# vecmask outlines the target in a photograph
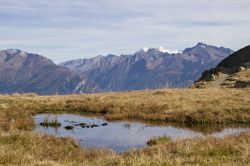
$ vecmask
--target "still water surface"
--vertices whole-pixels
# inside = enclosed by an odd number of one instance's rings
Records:
[[[109,122],[102,118],[92,117],[88,117],[80,115],[70,114],[60,114],[56,115],[50,114],[42,114],[34,116],[36,123],[35,132],[39,132],[53,135],[61,137],[72,137],[78,142],[81,147],[88,148],[107,148],[112,149],[118,152],[123,152],[132,148],[141,148],[146,146],[147,141],[155,137],[167,136],[173,139],[182,138],[203,137],[208,136],[223,137],[227,135],[234,134],[238,134],[244,131],[248,130],[248,128],[237,127],[235,128],[223,128],[219,130],[204,132],[201,130],[192,130],[186,127],[176,127],[169,125],[164,126],[144,124],[145,123],[135,122],[120,121],[116,122]],[[45,118],[51,119],[56,118],[61,124],[61,126],[56,128],[47,127],[43,127],[39,125]],[[76,124],[83,123],[90,125],[98,125],[92,128],[90,127],[83,127]],[[65,127],[68,126],[74,126],[73,130],[66,130]]]

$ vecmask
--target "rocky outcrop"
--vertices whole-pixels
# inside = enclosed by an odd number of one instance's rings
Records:
[[[209,70],[206,70],[202,75],[199,80],[194,83],[194,87],[203,88],[210,87],[214,87],[214,85],[218,85],[220,87],[241,88],[246,88],[250,87],[250,46],[247,46],[232,54],[228,57],[221,61],[216,67]]]

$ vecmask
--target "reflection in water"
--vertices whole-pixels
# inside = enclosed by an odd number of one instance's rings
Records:
[[[154,137],[167,136],[173,139],[209,136],[222,137],[226,135],[232,134],[236,134],[247,130],[247,128],[242,128],[238,127],[234,128],[226,128],[225,126],[215,130],[210,126],[201,129],[197,127],[189,126],[189,128],[186,126],[167,125],[163,126],[155,125],[149,125],[144,123],[134,122],[126,122],[122,121],[118,122],[108,122],[101,118],[96,118],[70,114],[64,114],[56,115],[43,114],[35,116],[36,126],[35,131],[45,133],[52,134],[61,137],[67,137],[69,136],[77,140],[80,146],[87,148],[109,148],[119,152],[122,152],[132,148],[140,148],[145,146],[147,141]],[[39,124],[45,118],[53,119],[55,116],[62,125],[56,128],[48,128],[40,126]],[[67,130],[64,128],[68,126],[74,126],[72,130]],[[206,131],[205,133],[201,132],[203,129]],[[207,128],[209,129],[207,133]]]
[[[123,125],[125,129],[130,129],[131,127],[132,126],[128,123],[126,123]]]

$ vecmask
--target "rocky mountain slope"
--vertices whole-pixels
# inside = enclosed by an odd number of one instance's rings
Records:
[[[250,46],[246,46],[223,60],[214,68],[205,71],[197,82],[195,82],[194,87],[202,88],[213,87],[217,87],[238,88],[243,88],[250,87]]]
[[[98,56],[94,58],[74,60],[59,64],[62,66],[69,68],[97,85],[103,91],[129,90],[144,89],[151,89],[169,87],[189,87],[194,81],[198,79],[201,74],[204,70],[215,66],[223,59],[234,52],[230,49],[222,47],[216,47],[202,43],[198,43],[197,45],[180,52],[170,52],[162,47],[158,49],[153,48],[149,49],[143,49],[132,55],[122,55],[118,56],[114,55]]]
[[[69,94],[74,93],[93,92],[98,90],[97,86],[86,81],[82,77],[66,68],[59,66],[55,64],[50,60],[42,56],[35,54],[30,54],[26,52],[20,50],[12,49],[8,49],[0,51],[0,93],[25,93],[32,92],[43,95],[58,94]]]

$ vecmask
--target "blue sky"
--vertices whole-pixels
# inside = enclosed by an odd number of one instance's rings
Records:
[[[225,46],[236,50],[242,47],[250,44],[250,40],[249,36],[250,32],[250,0],[180,0],[176,1],[170,0],[78,0],[43,0],[39,1],[31,0],[0,0],[0,49],[9,48],[16,48],[43,55],[53,60],[57,63],[67,60],[92,57],[97,55],[116,54],[128,54],[133,53],[143,47],[157,47],[161,46],[173,50],[195,45],[199,41],[218,46]]]

